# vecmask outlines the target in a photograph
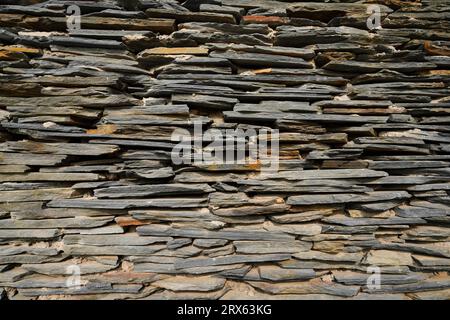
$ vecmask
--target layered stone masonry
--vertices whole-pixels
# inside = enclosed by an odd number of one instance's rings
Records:
[[[4,1],[0,9],[0,299],[448,299],[450,295],[449,163],[450,157],[450,1],[386,0],[311,2],[260,0],[209,0],[57,1]],[[240,153],[245,161],[174,161],[174,131],[190,137],[192,146],[184,160],[203,154]],[[276,155],[277,166],[266,172],[260,149],[248,154],[257,141],[272,141],[270,155]],[[220,133],[223,144],[211,146],[212,135],[205,137],[205,131]],[[236,139],[232,132],[247,132]],[[195,134],[194,125],[200,126],[201,134]]]

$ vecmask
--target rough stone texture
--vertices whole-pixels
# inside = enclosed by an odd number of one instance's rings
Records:
[[[399,299],[450,299],[450,88],[450,1],[344,0],[340,1],[202,0],[71,1],[82,7],[81,30],[67,30],[66,1],[34,0],[0,6],[0,299]],[[226,130],[273,128],[279,130],[279,171],[263,172],[265,163],[183,164],[173,162],[170,154],[177,142],[170,138],[175,130],[183,137],[193,132],[194,121],[223,133],[225,142],[232,140]],[[369,30],[367,7],[375,3],[380,6],[381,28]],[[67,280],[79,269],[82,288],[69,287]],[[381,271],[381,287],[373,288],[369,283],[373,270]],[[194,145],[194,151],[211,151],[210,140]],[[252,145],[256,133],[237,142]]]
[[[221,289],[224,285],[226,280],[224,279],[206,276],[202,277],[195,277],[175,276],[175,277],[164,279],[153,283],[153,287],[154,286],[166,289],[173,291],[201,291],[199,292],[208,291],[213,291]]]

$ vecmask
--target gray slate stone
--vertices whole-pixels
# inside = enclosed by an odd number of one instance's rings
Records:
[[[380,201],[399,200],[404,200],[410,198],[411,196],[408,192],[402,191],[393,192],[387,191],[375,191],[371,192],[368,192],[364,194],[343,194],[317,195],[295,196],[288,197],[287,204],[294,205],[301,205],[324,204],[347,203],[370,202]]]
[[[312,244],[307,242],[301,241],[234,241],[233,244],[235,246],[237,254],[279,254],[286,253],[294,254],[299,252],[311,250]]]
[[[62,233],[56,229],[43,229],[39,230],[33,229],[11,229],[9,230],[0,230],[0,239],[15,240],[21,240],[19,239],[25,240],[29,239],[30,240],[48,240],[53,239],[57,237]]]
[[[202,229],[185,228],[181,229],[158,225],[149,225],[145,226],[141,226],[137,228],[137,233],[142,236],[169,236],[180,237],[199,238],[214,239],[237,240],[271,240],[276,241],[291,240],[295,237],[279,232],[270,232],[259,230],[251,230],[247,229],[243,230],[228,230],[210,231]]]
[[[152,185],[142,185],[120,186],[115,186],[106,188],[96,189],[93,194],[98,198],[124,198],[150,196],[177,195],[187,195],[208,193],[215,191],[207,184],[193,184],[189,185],[179,184],[156,184]]]
[[[75,266],[79,268],[81,275],[90,274],[94,274],[106,272],[116,268],[116,265],[108,265],[102,264],[95,262],[87,262],[79,263],[68,261],[60,263],[54,263],[32,264],[23,264],[22,266],[24,269],[35,273],[49,275],[67,275],[71,267]]]
[[[213,266],[234,264],[238,263],[259,262],[270,262],[286,260],[290,258],[290,254],[269,254],[265,255],[236,255],[226,256],[214,258],[198,258],[179,260],[175,262],[175,269],[183,269],[197,267]]]
[[[48,207],[57,208],[70,208],[103,209],[107,209],[120,210],[130,208],[148,207],[171,208],[181,208],[200,207],[205,206],[206,199],[198,198],[160,198],[156,199],[145,200],[141,199],[115,200],[98,199],[86,200],[71,199],[59,200],[54,200],[48,203]]]
[[[164,243],[173,239],[170,237],[140,237],[132,233],[131,234],[115,235],[67,235],[63,237],[64,244],[69,245],[76,245],[99,246],[144,246],[157,243]]]
[[[266,280],[279,282],[278,281],[308,280],[316,277],[316,272],[312,269],[285,269],[274,266],[259,266],[258,269],[261,279]]]

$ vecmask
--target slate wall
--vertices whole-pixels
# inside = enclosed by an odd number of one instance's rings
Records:
[[[449,195],[450,124],[450,2],[389,0],[312,2],[257,0],[204,0],[69,1],[11,1],[0,10],[0,297],[11,299],[363,299],[447,299],[450,295]],[[174,164],[170,153],[176,143],[170,137],[176,128],[192,129],[196,121],[209,129],[279,129],[279,172],[263,175],[261,164],[245,165]],[[81,29],[67,30],[66,9],[72,3],[81,9]],[[378,4],[382,28],[368,29],[369,5]],[[373,287],[369,277],[381,272],[381,286]]]

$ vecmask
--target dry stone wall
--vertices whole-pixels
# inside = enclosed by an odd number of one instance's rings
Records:
[[[385,0],[310,2],[260,0],[4,1],[0,9],[0,293],[4,299],[446,299],[450,298],[450,196],[450,32],[450,2]],[[171,135],[178,129],[191,132],[197,122],[204,129],[279,130],[272,137],[279,141],[279,171],[265,174],[263,163],[233,164],[175,163],[171,153],[176,144]],[[79,28],[67,8],[80,9]],[[204,140],[199,150],[208,148]]]

